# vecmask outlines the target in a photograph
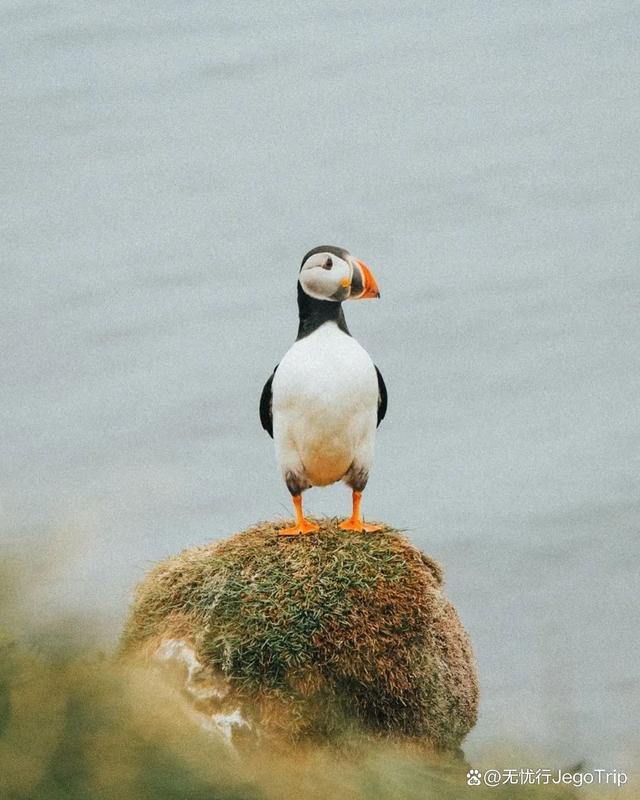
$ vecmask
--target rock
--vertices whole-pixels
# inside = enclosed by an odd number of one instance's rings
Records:
[[[244,737],[279,741],[336,743],[356,731],[370,737],[407,741],[434,752],[455,752],[476,721],[478,698],[476,669],[468,636],[443,592],[441,567],[414,547],[402,533],[390,527],[372,535],[341,532],[336,520],[326,519],[318,534],[291,538],[277,537],[277,530],[287,523],[264,523],[212,545],[187,550],[155,567],[138,588],[121,643],[124,655],[138,655],[178,671],[182,689],[201,723],[236,743]]]

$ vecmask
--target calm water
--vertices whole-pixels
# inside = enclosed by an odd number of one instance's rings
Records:
[[[301,255],[319,242],[342,244],[371,265],[383,292],[381,301],[346,306],[351,330],[375,357],[390,390],[390,411],[378,438],[377,460],[365,499],[366,514],[407,528],[415,542],[445,564],[449,590],[475,642],[483,686],[482,718],[468,745],[471,756],[495,741],[520,741],[601,767],[621,767],[636,755],[639,709],[637,616],[640,503],[640,293],[639,246],[640,8],[637,3],[403,3],[371,3],[367,12],[332,3],[118,2],[3,2],[0,11],[3,45],[2,134],[1,484],[3,526],[7,532],[59,529],[77,530],[80,559],[49,596],[73,607],[103,609],[115,634],[132,585],[158,558],[289,511],[288,495],[275,469],[272,443],[260,428],[256,405],[263,382],[296,334],[295,281]],[[345,488],[308,493],[311,513],[345,513],[350,500]]]

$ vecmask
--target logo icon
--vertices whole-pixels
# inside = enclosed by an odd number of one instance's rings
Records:
[[[467,784],[470,786],[477,786],[481,784],[481,772],[476,769],[470,769],[467,774]]]

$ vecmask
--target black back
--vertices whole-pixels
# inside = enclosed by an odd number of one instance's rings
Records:
[[[381,373],[377,366],[374,365],[376,371],[379,391],[377,421],[377,428],[380,425],[386,414],[388,402],[387,391],[385,383]]]
[[[260,420],[262,426],[267,432],[273,439],[272,395],[272,384],[275,373],[277,369],[277,365],[263,388],[260,399],[259,410]]]

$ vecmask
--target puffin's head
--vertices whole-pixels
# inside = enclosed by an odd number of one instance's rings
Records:
[[[339,302],[349,299],[378,298],[380,294],[376,281],[370,270],[363,262],[356,259],[346,250],[337,246],[323,245],[310,250],[303,259],[299,277],[299,283],[304,293],[313,298],[321,300]]]

